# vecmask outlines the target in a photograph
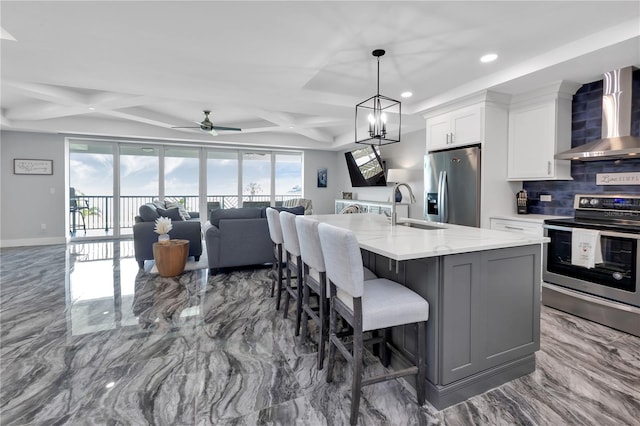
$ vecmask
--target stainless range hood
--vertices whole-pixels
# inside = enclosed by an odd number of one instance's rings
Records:
[[[640,137],[631,136],[632,77],[633,67],[629,67],[605,73],[603,82],[602,119],[602,138],[561,153],[555,155],[555,159],[589,161],[619,159],[640,158]]]

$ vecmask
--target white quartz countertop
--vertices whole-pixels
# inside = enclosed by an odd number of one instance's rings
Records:
[[[515,214],[511,215],[502,215],[492,216],[491,219],[512,220],[516,220],[526,222],[531,222],[541,224],[548,219],[559,219],[572,218],[572,216],[560,216],[552,215],[530,214]]]
[[[334,215],[311,215],[306,217],[353,231],[361,248],[384,256],[394,260],[407,260],[446,255],[545,243],[550,240],[546,237],[480,228],[468,227],[443,223],[431,222],[409,219],[398,220],[433,225],[443,229],[427,230],[400,225],[392,226],[388,218],[383,215],[369,214],[346,214]]]

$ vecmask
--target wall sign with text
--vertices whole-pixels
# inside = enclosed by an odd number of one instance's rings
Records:
[[[630,172],[626,173],[596,173],[596,185],[640,185],[640,172]]]
[[[53,175],[53,160],[37,159],[14,159],[14,174],[35,175]]]

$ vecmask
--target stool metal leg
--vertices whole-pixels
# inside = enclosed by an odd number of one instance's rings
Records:
[[[335,361],[336,349],[336,344],[333,340],[337,339],[336,332],[336,328],[337,322],[336,313],[334,305],[335,303],[334,299],[336,294],[335,286],[331,283],[331,294],[329,314],[329,335],[328,339],[329,349],[326,382],[333,382],[333,369]]]
[[[307,283],[308,279],[309,267],[305,264],[303,268],[304,270],[303,274],[304,278],[303,293],[302,300],[304,306],[309,306],[309,287]],[[309,316],[305,310],[303,309],[301,313],[302,317],[301,320],[301,324],[300,343],[304,343],[308,333],[308,324]]]
[[[296,295],[297,293],[296,302],[296,325],[295,336],[300,336],[300,330],[302,311],[302,303],[304,282],[304,278],[302,272],[302,263],[301,258],[299,255],[296,260],[297,266],[296,278],[297,286]]]
[[[417,342],[418,347],[417,354],[417,363],[418,371],[416,379],[416,385],[417,401],[420,406],[424,405],[425,401],[426,373],[426,322],[419,322],[417,328],[418,337]]]
[[[319,331],[320,335],[319,337],[318,360],[318,368],[319,370],[323,369],[323,364],[325,353],[325,345],[328,339],[329,331],[328,316],[329,300],[326,296],[326,272],[320,272],[320,284],[319,307],[319,316],[320,320]]]

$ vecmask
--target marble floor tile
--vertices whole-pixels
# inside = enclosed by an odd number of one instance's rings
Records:
[[[0,249],[0,425],[339,425],[348,424],[351,399],[351,372],[339,356],[332,384],[326,382],[326,370],[316,370],[315,324],[310,323],[312,340],[295,336],[295,309],[292,303],[287,319],[275,307],[275,298],[270,297],[269,268],[230,270],[211,276],[206,269],[188,271],[178,277],[164,278],[136,267],[132,241],[121,241]],[[363,388],[359,418],[361,425],[635,425],[640,417],[640,339],[636,337],[543,306],[541,322],[541,348],[536,355],[537,371],[439,412],[428,403],[418,408],[414,392],[402,381],[385,382]],[[365,352],[365,375],[380,373],[384,368],[370,352]]]

